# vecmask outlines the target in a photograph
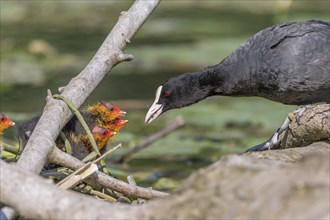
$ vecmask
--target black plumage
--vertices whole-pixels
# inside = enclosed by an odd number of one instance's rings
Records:
[[[171,109],[184,107],[193,104],[210,96],[218,95],[229,96],[258,96],[286,104],[301,105],[322,102],[330,102],[330,23],[317,20],[308,20],[310,21],[285,23],[266,28],[259,32],[224,59],[218,64],[193,73],[188,73],[175,77],[171,78],[158,88],[155,100],[148,112],[146,118],[148,124],[164,112]]]
[[[71,145],[72,155],[80,160],[87,156],[91,152],[84,144],[81,139],[81,136],[88,136],[85,130],[76,116],[74,115],[63,128],[63,133]],[[21,147],[24,148],[28,141],[35,127],[41,116],[40,114],[39,114],[26,121],[18,123],[17,135],[20,141]],[[97,124],[97,117],[91,113],[86,111],[82,111],[81,113],[86,123],[91,131]],[[63,138],[58,137],[55,142],[56,146],[61,149],[65,151],[65,144]]]
[[[72,148],[72,155],[78,158],[78,159],[82,159],[90,153],[87,148],[82,146],[83,145],[79,139],[78,135],[86,135],[85,131],[81,124],[75,115],[74,115],[63,128],[63,132],[70,144]],[[41,116],[40,114],[35,116],[28,120],[19,123],[17,131],[17,135],[20,141],[21,147],[24,148],[28,141],[35,127]],[[93,118],[90,113],[84,112],[85,120],[90,130],[94,127]],[[58,137],[55,142],[57,147],[63,150],[65,149],[64,140],[60,137]]]

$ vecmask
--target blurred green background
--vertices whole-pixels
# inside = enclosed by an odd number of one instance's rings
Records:
[[[150,125],[144,125],[145,113],[153,100],[156,88],[169,77],[187,72],[199,70],[206,66],[216,64],[261,29],[281,22],[317,19],[329,21],[330,1],[309,0],[303,1],[276,0],[272,1],[216,1],[200,0],[170,1],[163,0],[158,7],[126,48],[125,52],[134,54],[133,62],[119,64],[111,71],[86,102],[86,104],[101,100],[109,100],[127,112],[129,123],[113,142],[123,142],[124,151],[173,121],[180,114],[186,121],[185,127],[160,140],[132,157],[124,165],[117,167],[108,164],[114,174],[120,177],[132,173],[141,184],[158,188],[170,188],[196,168],[203,167],[228,153],[239,153],[250,147],[265,141],[282,122],[286,116],[287,112],[293,110],[297,106],[287,106],[260,98],[246,98],[212,97],[192,106],[166,113]],[[46,90],[50,89],[56,94],[58,88],[67,84],[71,78],[80,72],[92,57],[118,19],[120,12],[128,9],[134,1],[75,1],[1,1],[1,41],[0,110],[16,122],[26,119],[37,112],[41,112],[45,103]],[[12,127],[6,134],[5,141],[18,144]]]

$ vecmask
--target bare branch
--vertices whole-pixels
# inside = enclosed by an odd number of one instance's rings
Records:
[[[141,150],[150,145],[156,141],[166,136],[175,130],[183,126],[184,126],[185,122],[184,121],[181,117],[179,117],[174,120],[176,121],[171,122],[168,126],[154,134],[153,134],[145,139],[141,142],[135,146],[130,150],[126,152],[122,155],[118,156],[118,157],[111,160],[111,163],[121,163],[124,161],[133,154]]]
[[[2,202],[12,207],[15,207],[25,218],[38,219],[106,219],[110,217],[113,219],[131,219],[135,217],[134,210],[137,211],[138,207],[131,207],[133,212],[131,214],[127,212],[128,205],[118,205],[97,200],[95,198],[89,197],[70,191],[64,191],[58,188],[32,173],[25,170],[23,170],[16,166],[10,165],[0,160],[1,170],[0,193]]]
[[[68,189],[75,185],[79,182],[88,177],[98,170],[98,169],[97,165],[91,162],[88,162],[88,163],[81,167],[77,170],[58,183],[56,184],[59,188],[64,189]]]
[[[72,79],[67,86],[61,88],[61,95],[71,101],[77,109],[81,105],[111,69],[119,62],[132,59],[129,55],[124,56],[118,59],[118,54],[123,54],[122,50],[124,49],[127,43],[127,39],[131,39],[159,3],[159,0],[151,0],[147,1],[141,0],[137,0],[127,12],[121,14],[118,21],[97,52],[90,62],[79,75]],[[30,138],[17,164],[25,169],[30,170],[34,172],[39,173],[46,162],[48,156],[54,145],[54,141],[63,127],[73,114],[63,101],[48,98],[43,113]]]
[[[88,178],[93,186],[93,182],[99,183],[103,186],[124,194],[124,195],[147,199],[160,198],[168,196],[168,193],[166,193],[133,185],[125,183],[103,173],[96,170],[95,174]],[[85,164],[73,156],[69,155],[55,147],[52,152],[51,156],[49,158],[51,162],[67,167],[73,170],[76,170],[85,165]]]
[[[128,61],[132,61],[134,59],[133,55],[129,54],[121,54],[123,53],[116,55],[116,58],[118,62]]]

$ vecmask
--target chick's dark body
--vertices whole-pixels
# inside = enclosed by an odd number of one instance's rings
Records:
[[[87,148],[82,141],[81,137],[87,135],[85,130],[75,115],[69,121],[64,127],[62,131],[69,142],[71,146],[72,150],[72,155],[80,160],[87,156],[90,153],[91,149]],[[32,118],[26,121],[19,124],[18,129],[18,136],[22,146],[24,148],[37,123],[40,119],[40,115],[37,115]],[[81,113],[87,124],[90,130],[95,126],[98,119],[92,114],[88,112],[84,111]],[[63,139],[60,137],[58,137],[55,142],[57,147],[63,150],[65,149],[65,145]]]

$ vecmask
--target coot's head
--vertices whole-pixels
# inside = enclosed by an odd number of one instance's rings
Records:
[[[196,75],[192,73],[188,73],[175,77],[171,78],[162,85],[158,87],[155,98],[154,102],[148,111],[146,116],[145,121],[148,124],[155,120],[158,116],[167,111],[171,109],[180,108],[190,105],[205,98],[207,91],[202,88]]]

